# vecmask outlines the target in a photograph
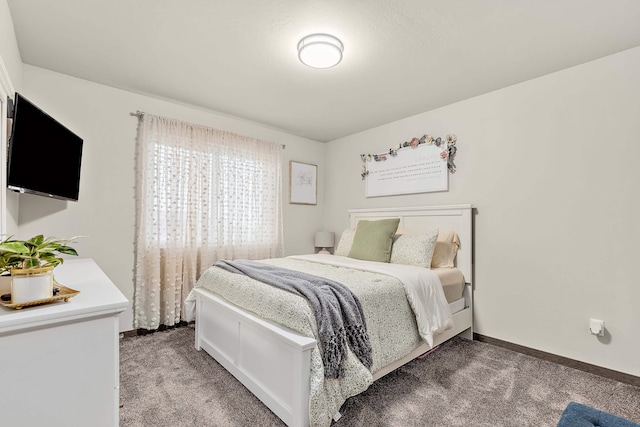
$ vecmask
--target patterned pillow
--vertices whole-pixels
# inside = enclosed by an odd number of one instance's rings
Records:
[[[390,261],[392,263],[417,266],[425,268],[430,268],[435,246],[439,235],[439,230],[435,229],[423,234],[405,234],[396,236],[393,243]]]
[[[345,229],[334,252],[334,255],[343,256],[347,257],[349,253],[353,244],[353,240],[355,233],[355,229]]]
[[[395,234],[400,220],[399,218],[392,218],[373,221],[359,220],[354,237],[352,246],[348,256],[352,258],[363,260],[381,262],[389,262],[393,240]]]

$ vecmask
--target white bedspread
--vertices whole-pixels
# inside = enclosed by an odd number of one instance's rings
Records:
[[[372,373],[404,357],[420,345],[423,340],[432,345],[434,335],[452,326],[453,320],[437,274],[429,270],[410,266],[362,261],[344,257],[315,254],[267,260],[263,262],[309,273],[335,280],[349,287],[361,302],[373,351],[373,365],[370,370],[364,367],[350,350],[345,361],[345,377],[338,379],[325,378],[319,348],[312,349],[311,363],[309,416],[311,425],[321,427],[329,426],[333,417],[347,398],[366,390],[373,381]],[[231,273],[221,268],[208,268],[195,286],[205,288],[244,309],[307,336],[317,339],[317,328],[314,316],[307,302],[301,297],[241,275]],[[194,320],[195,298],[192,292],[185,303],[188,319]]]

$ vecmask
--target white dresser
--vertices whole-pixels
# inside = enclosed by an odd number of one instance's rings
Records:
[[[15,310],[0,306],[0,425],[27,427],[119,426],[119,338],[118,315],[125,310],[129,302],[92,259],[70,259],[54,270],[56,281],[81,293],[65,302],[59,302]]]

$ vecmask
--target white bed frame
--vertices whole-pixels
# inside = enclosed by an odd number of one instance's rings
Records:
[[[203,289],[196,288],[196,328],[195,346],[197,350],[203,349],[241,382],[290,427],[305,427],[309,425],[309,387],[311,350],[316,347],[316,341],[254,315]],[[472,285],[473,281],[472,252],[472,205],[449,205],[424,207],[369,209],[355,209],[349,211],[352,228],[360,219],[373,220],[387,218],[400,218],[399,228],[416,232],[438,228],[444,230],[455,230],[458,234],[461,244],[455,265],[464,273],[466,284],[464,294],[466,308],[453,314],[454,328],[434,337],[434,347],[457,335],[472,339]],[[404,358],[373,373],[374,380],[379,378],[407,363],[430,349],[426,342]]]

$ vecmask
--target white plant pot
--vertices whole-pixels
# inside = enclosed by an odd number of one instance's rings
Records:
[[[17,270],[11,270],[11,304],[17,304],[36,301],[53,297],[53,267],[38,268]]]

